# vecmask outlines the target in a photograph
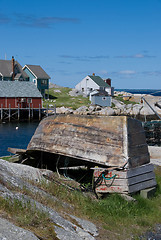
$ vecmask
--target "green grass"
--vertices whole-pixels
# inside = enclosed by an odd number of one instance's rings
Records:
[[[44,107],[51,105],[53,105],[53,107],[56,103],[56,107],[63,107],[61,106],[67,107],[72,109],[76,109],[83,105],[87,106],[90,102],[88,98],[86,97],[79,96],[77,97],[73,97],[69,95],[69,91],[73,90],[72,89],[64,87],[60,88],[53,88],[49,89],[49,100],[44,100],[43,105]],[[61,92],[56,92],[57,90]]]
[[[53,104],[53,108],[56,104],[56,107],[62,107],[62,106],[73,109],[74,110],[82,106],[89,106],[90,102],[88,97],[79,96],[75,97],[69,95],[69,92],[73,89],[65,87],[60,87],[62,88],[53,88],[49,89],[49,100],[47,100],[47,99],[43,101],[43,106],[46,107],[52,108],[48,106]],[[120,95],[121,96],[116,96],[114,97],[115,99],[120,101],[127,105],[128,104],[132,104],[132,105],[136,104],[136,102],[128,100],[124,100],[122,96]],[[113,103],[111,107],[114,108],[115,106]],[[59,92],[56,91],[61,91]]]
[[[19,156],[13,155],[9,156],[4,156],[0,157],[2,159],[10,162],[14,162],[19,160]]]
[[[2,159],[7,161],[11,161],[9,160],[13,157],[11,156],[3,156],[5,157],[0,157]]]
[[[117,100],[122,102],[127,105],[128,104],[132,104],[133,105],[138,104],[136,102],[128,100],[124,100],[123,97],[124,96],[119,95],[121,96],[115,96],[114,98]]]
[[[10,220],[11,221],[16,225],[23,228],[31,231],[37,235],[38,237],[40,236],[45,239],[53,240],[57,240],[54,230],[53,224],[50,220],[48,214],[44,212],[39,210],[35,207],[31,207],[30,200],[26,203],[16,199],[14,200],[8,199],[4,199],[0,196],[0,215],[3,214],[3,217]]]

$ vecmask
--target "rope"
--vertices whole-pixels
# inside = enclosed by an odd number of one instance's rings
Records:
[[[67,167],[69,163],[69,158],[67,157],[65,158],[64,167],[65,167],[64,172],[63,174],[67,181],[68,180],[73,180],[71,181],[75,180],[71,178],[67,175]]]
[[[105,180],[111,180],[111,179],[116,177],[116,174],[109,178],[106,178],[103,173],[102,176]]]

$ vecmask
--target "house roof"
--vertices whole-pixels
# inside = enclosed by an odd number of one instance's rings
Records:
[[[101,87],[105,87],[110,88],[110,84],[109,86],[101,77],[92,75],[88,75],[88,77],[90,77],[97,85]]]
[[[34,83],[25,81],[0,81],[0,97],[39,97],[39,98],[43,96],[41,94],[35,85]]]
[[[101,90],[99,89],[95,91],[93,91],[93,95],[91,92],[91,96],[109,96],[108,92],[104,91],[106,90]]]
[[[26,68],[28,68],[36,78],[41,79],[50,79],[50,76],[42,69],[40,65],[28,65],[28,64],[24,66],[23,69],[24,70]]]
[[[0,72],[3,77],[12,77],[12,60],[0,60]],[[15,62],[15,69],[16,71],[14,72],[19,73],[21,73],[24,79],[25,78],[29,78],[29,76],[22,70],[22,66],[16,61]]]

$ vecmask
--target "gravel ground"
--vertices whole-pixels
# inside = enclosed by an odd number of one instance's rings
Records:
[[[149,231],[147,232],[138,239],[142,240],[146,240],[144,239],[149,240],[161,240],[161,224],[157,224],[155,228],[155,231],[153,232]]]

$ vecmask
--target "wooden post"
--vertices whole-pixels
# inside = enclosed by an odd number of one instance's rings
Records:
[[[33,103],[32,105],[32,120],[33,118]]]
[[[10,123],[11,115],[11,105],[9,103],[9,121]]]
[[[18,105],[18,122],[20,118],[20,112],[19,103]]]
[[[3,104],[1,104],[1,120],[3,120]]]
[[[29,122],[30,120],[30,102],[29,104]]]
[[[39,103],[39,120],[41,120],[41,108]]]

